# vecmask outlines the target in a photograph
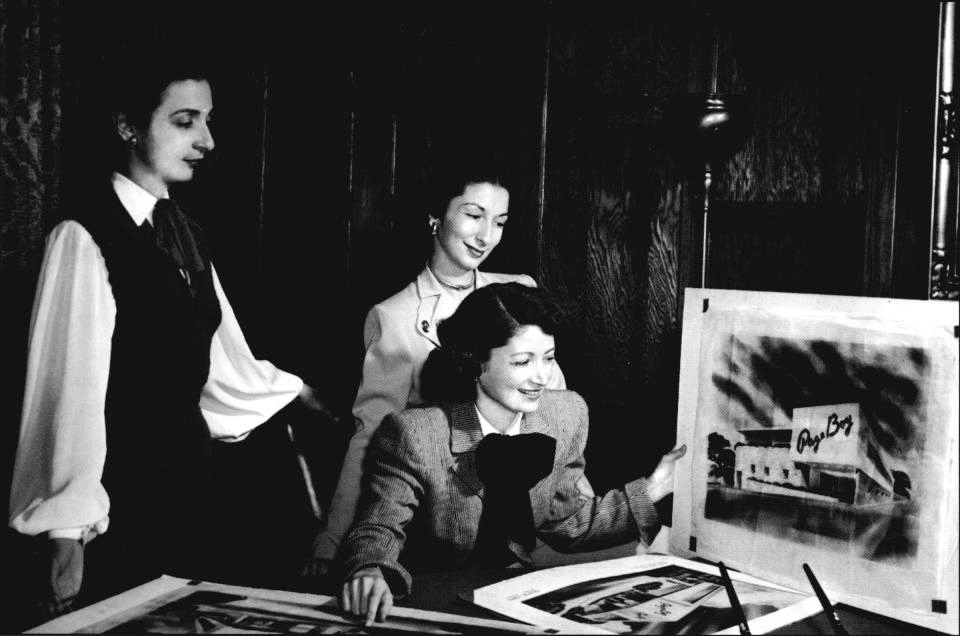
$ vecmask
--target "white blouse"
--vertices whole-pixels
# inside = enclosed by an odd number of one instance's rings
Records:
[[[109,523],[109,497],[101,482],[106,452],[105,416],[104,411],[116,307],[102,253],[85,228],[75,221],[64,221],[54,228],[47,240],[31,318],[28,359],[20,432],[10,497],[10,526],[22,534],[89,539],[106,531]],[[304,386],[301,379],[253,356],[215,272],[211,266],[214,286],[223,316],[211,342],[209,376],[201,394],[200,406],[213,439],[239,441],[295,398]],[[119,199],[138,226],[146,220],[152,223],[152,211],[157,199],[122,175],[114,174],[112,182]]]

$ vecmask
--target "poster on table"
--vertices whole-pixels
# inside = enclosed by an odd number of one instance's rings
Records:
[[[731,605],[717,567],[668,555],[647,554],[605,561],[557,567],[533,572],[475,590],[472,599],[474,603],[509,617],[563,633],[596,634],[739,634],[739,617]],[[730,572],[734,588],[752,633],[765,633],[823,611],[815,597],[735,572]]]
[[[932,628],[957,633],[958,541],[958,303],[950,302],[702,289],[687,289],[684,307],[678,416],[678,442],[687,443],[688,453],[676,466],[671,553],[722,561],[759,577],[799,589],[810,589],[801,565],[808,562],[831,599]]]
[[[394,607],[386,621],[366,627],[361,620],[340,611],[337,601],[330,596],[190,581],[186,579],[164,576],[131,590],[53,620],[25,633],[208,634],[403,634],[539,634],[541,630],[527,625],[406,608]]]

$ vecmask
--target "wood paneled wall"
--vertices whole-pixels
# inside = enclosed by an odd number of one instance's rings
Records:
[[[487,264],[491,271],[527,272],[568,301],[569,315],[557,353],[572,387],[586,397],[592,412],[588,471],[599,491],[648,471],[674,440],[682,288],[699,284],[703,159],[671,118],[685,95],[708,89],[712,27],[719,34],[718,89],[744,97],[753,123],[734,151],[714,164],[714,228],[708,277],[711,286],[918,297],[926,290],[924,224],[928,226],[937,39],[935,6],[848,4],[827,7],[765,2],[713,3],[703,2],[568,5],[542,0],[517,11],[489,4],[469,12],[435,7],[370,8],[310,17],[294,9],[231,9],[229,21],[216,9],[204,10],[190,31],[213,45],[222,62],[215,91],[217,148],[212,165],[181,195],[208,230],[220,276],[256,354],[304,375],[340,412],[348,412],[359,379],[362,317],[370,305],[399,289],[416,275],[429,253],[426,214],[409,196],[442,153],[499,147],[514,183],[507,236]],[[97,41],[123,25],[85,9],[64,9],[65,57],[64,139],[84,128],[84,81],[98,72]],[[83,163],[84,152],[65,150],[64,171]],[[22,263],[36,258],[38,245],[29,245]]]

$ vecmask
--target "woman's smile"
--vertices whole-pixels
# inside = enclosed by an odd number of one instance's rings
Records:
[[[541,396],[543,391],[543,387],[535,389],[518,389],[520,393],[529,399],[534,400],[538,400]]]

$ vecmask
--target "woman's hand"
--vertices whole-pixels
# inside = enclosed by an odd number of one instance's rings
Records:
[[[303,387],[297,397],[300,403],[309,410],[323,415],[331,420],[338,420],[335,415],[324,403],[320,398],[318,392],[310,386],[304,383]]]
[[[307,584],[312,584],[319,587],[335,589],[336,584],[342,579],[333,580],[337,574],[333,557],[334,550],[330,548],[331,542],[324,528],[314,536],[310,556],[301,570],[301,576]]]
[[[55,617],[70,611],[74,599],[80,591],[83,571],[83,546],[81,542],[74,539],[60,538],[52,538],[48,540],[49,557],[47,565],[48,569],[47,573],[49,589],[49,597],[44,611],[51,617]]]
[[[652,501],[656,503],[673,492],[674,474],[674,466],[676,461],[686,453],[686,445],[684,444],[675,448],[664,455],[653,472],[648,479],[648,486],[647,491]]]
[[[305,578],[317,581],[321,581],[329,575],[333,568],[331,559],[319,557],[311,557],[303,567],[301,571],[301,576]]]
[[[386,620],[393,606],[393,597],[388,585],[379,567],[371,567],[356,571],[344,584],[341,596],[341,605],[343,610],[365,619],[365,626],[371,626],[375,620],[380,621]]]

